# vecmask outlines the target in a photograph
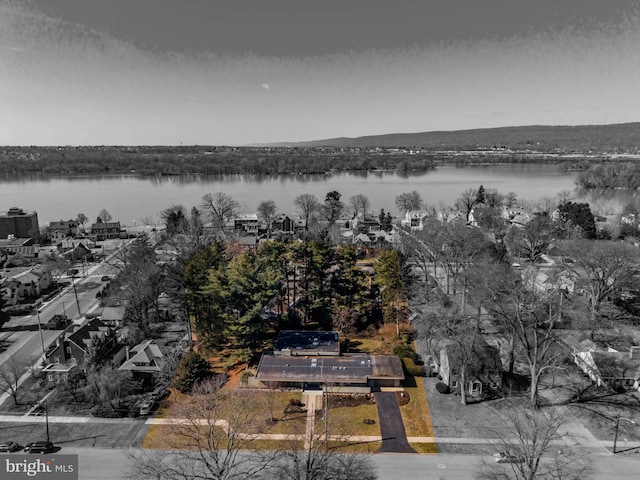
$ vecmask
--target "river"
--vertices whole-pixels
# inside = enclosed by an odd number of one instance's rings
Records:
[[[404,192],[417,190],[428,205],[453,205],[457,197],[465,190],[483,185],[485,189],[494,188],[502,193],[515,192],[519,200],[533,202],[545,196],[554,197],[562,190],[575,190],[575,173],[560,171],[557,165],[543,164],[503,164],[482,166],[440,166],[437,170],[417,173],[378,172],[335,173],[323,175],[237,176],[212,177],[186,176],[140,177],[133,175],[0,178],[0,212],[14,206],[37,211],[40,224],[47,225],[51,221],[75,218],[81,211],[93,222],[103,207],[116,220],[127,226],[158,222],[160,210],[175,204],[181,204],[188,208],[199,205],[205,193],[224,192],[235,198],[246,212],[253,212],[262,200],[274,200],[280,212],[295,213],[294,198],[303,193],[311,193],[322,201],[328,191],[336,190],[342,194],[342,200],[347,203],[350,196],[362,194],[368,197],[374,212],[384,209],[395,215],[399,214],[394,203],[395,197]]]

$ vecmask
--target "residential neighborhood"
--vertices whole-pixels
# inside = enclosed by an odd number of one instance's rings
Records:
[[[494,409],[503,402],[537,406],[577,401],[597,405],[601,396],[619,396],[618,408],[631,418],[640,390],[639,338],[633,328],[627,328],[624,341],[608,342],[613,321],[600,318],[604,308],[631,309],[638,248],[626,239],[606,247],[611,240],[584,239],[590,227],[564,223],[575,207],[561,203],[548,214],[515,206],[490,207],[480,196],[482,189],[460,195],[474,200],[471,209],[408,208],[401,217],[361,210],[362,196],[353,196],[348,207],[334,190],[323,202],[316,199],[311,214],[278,212],[272,205],[260,205],[257,213],[238,213],[231,197],[216,197],[234,206],[225,218],[208,215],[206,204],[196,213],[173,207],[161,213],[167,224],[160,233],[144,227],[127,231],[119,222],[99,220],[84,231],[80,220],[54,221],[35,237],[3,239],[1,278],[5,331],[21,331],[20,321],[33,326],[40,337],[35,347],[30,391],[6,384],[5,397],[19,413],[24,402],[38,406],[45,397],[49,414],[144,419],[158,409],[171,416],[181,395],[196,396],[212,382],[220,382],[236,396],[248,391],[270,404],[271,427],[258,435],[276,435],[289,417],[291,434],[300,435],[318,428],[335,429],[315,413],[334,409],[352,432],[383,451],[431,452],[446,448],[431,426],[442,408]],[[135,428],[150,435],[148,445],[160,448],[156,435],[165,427],[141,423]],[[388,442],[380,433],[394,424],[405,426],[400,442]],[[365,410],[366,435],[348,410],[356,406]],[[417,195],[398,196],[397,207]],[[50,304],[60,305],[52,318],[47,310]],[[611,235],[611,224],[597,227]],[[327,441],[329,434],[312,442]]]

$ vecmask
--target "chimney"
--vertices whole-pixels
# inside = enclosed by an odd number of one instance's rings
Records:
[[[640,346],[631,346],[630,349],[630,358],[640,360]]]
[[[127,362],[130,358],[130,351],[129,346],[125,346],[125,358]]]

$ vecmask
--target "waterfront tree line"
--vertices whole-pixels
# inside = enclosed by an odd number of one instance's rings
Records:
[[[0,174],[72,175],[77,174],[133,174],[142,176],[195,174],[214,175],[248,174],[252,175],[275,174],[321,174],[332,171],[365,171],[378,170],[423,171],[435,168],[434,159],[428,154],[396,153],[392,155],[385,155],[377,151],[365,151],[358,149],[311,149],[208,147],[16,147],[0,151]]]
[[[599,163],[588,165],[577,177],[576,182],[579,187],[591,189],[636,189],[640,188],[640,163],[630,162],[612,163]]]

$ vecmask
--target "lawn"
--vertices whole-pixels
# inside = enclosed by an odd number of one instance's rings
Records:
[[[381,348],[382,344],[380,341],[371,339],[359,338],[349,339],[348,350],[349,353],[362,353],[373,354]]]
[[[434,436],[428,404],[422,377],[414,377],[416,385],[415,387],[405,387],[405,392],[409,395],[410,401],[406,405],[402,405],[400,409],[404,424],[406,433],[408,437],[432,437]]]
[[[380,432],[377,408],[375,404],[363,404],[355,406],[334,407],[329,409],[328,419],[329,427],[329,435],[362,436],[381,436]],[[325,427],[325,423],[321,416],[317,416],[315,424],[315,432],[319,434],[324,432]],[[364,419],[369,419],[374,420],[374,424],[365,424]]]
[[[424,386],[424,379],[421,377],[414,377],[416,387],[405,387],[404,393],[409,396],[409,401],[406,405],[401,405],[400,409],[407,437],[434,437],[432,422]],[[412,448],[419,453],[438,453],[437,444],[432,443],[411,443]]]

